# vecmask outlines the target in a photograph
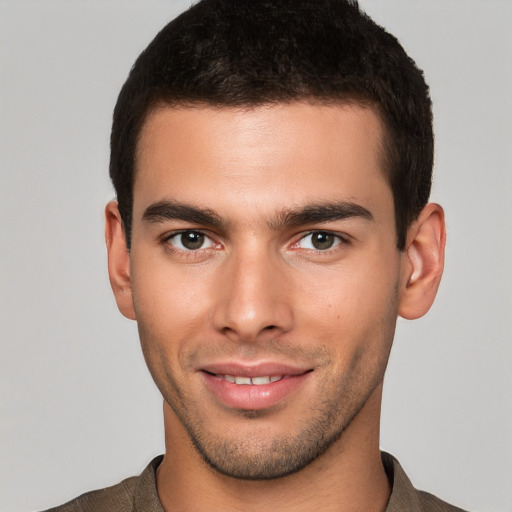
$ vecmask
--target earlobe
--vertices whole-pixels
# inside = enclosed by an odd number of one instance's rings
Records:
[[[436,296],[444,266],[444,256],[446,236],[443,207],[429,202],[421,212],[417,220],[410,226],[405,253],[405,263],[402,278],[403,286],[398,311],[399,315],[406,319],[416,319],[426,314],[430,308]]]
[[[120,312],[126,317],[135,320],[135,313],[133,305],[132,286],[130,272],[130,254],[126,245],[126,240],[121,218],[116,201],[110,201],[105,208],[105,235],[108,257],[108,269],[111,286]]]

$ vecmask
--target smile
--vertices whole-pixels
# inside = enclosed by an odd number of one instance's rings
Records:
[[[264,385],[279,381],[285,377],[283,375],[271,376],[266,376],[248,377],[244,376],[222,375],[216,375],[219,377],[231,383],[239,385]]]
[[[211,366],[206,370],[202,368],[201,375],[206,387],[216,400],[231,409],[244,410],[256,410],[267,409],[276,405],[292,396],[309,381],[313,373],[313,369],[305,370],[295,369],[281,365],[270,364],[257,368],[244,368],[239,365],[222,365],[225,367],[213,370]],[[228,370],[227,366],[232,366]]]

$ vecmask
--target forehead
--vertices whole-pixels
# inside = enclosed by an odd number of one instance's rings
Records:
[[[236,207],[261,206],[272,201],[281,201],[283,206],[292,206],[309,201],[338,200],[373,201],[381,196],[387,200],[392,196],[384,173],[383,140],[383,127],[379,116],[374,110],[359,105],[347,104],[322,105],[297,102],[283,105],[264,105],[249,109],[200,107],[159,107],[150,113],[141,131],[137,149],[134,194],[134,215],[138,208],[147,207],[148,201],[167,200],[187,201],[213,208],[230,200]]]

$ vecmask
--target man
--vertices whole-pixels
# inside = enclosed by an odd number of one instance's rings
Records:
[[[379,452],[379,422],[383,380],[398,315],[411,320],[425,315],[434,300],[443,269],[445,231],[442,207],[428,203],[433,157],[431,105],[424,77],[396,40],[363,14],[354,3],[341,0],[203,0],[165,27],[137,60],[120,94],[113,118],[110,172],[118,197],[106,207],[106,233],[110,279],[119,310],[137,323],[145,359],[164,400],[166,451],[141,474],[113,487],[87,494],[55,510],[137,511],[269,510],[376,511],[459,510],[426,493],[416,491],[393,456]]]

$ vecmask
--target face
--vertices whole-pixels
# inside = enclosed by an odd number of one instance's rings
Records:
[[[401,285],[402,254],[397,250],[392,193],[382,170],[382,128],[378,117],[372,110],[350,105],[323,106],[299,103],[282,106],[264,106],[245,111],[228,108],[161,108],[150,114],[139,139],[134,197],[130,278],[133,309],[128,315],[136,317],[144,354],[153,377],[167,403],[174,428],[186,432],[205,461],[222,473],[239,478],[275,478],[299,470],[338,442],[349,424],[360,414],[382,381],[393,337]]]

